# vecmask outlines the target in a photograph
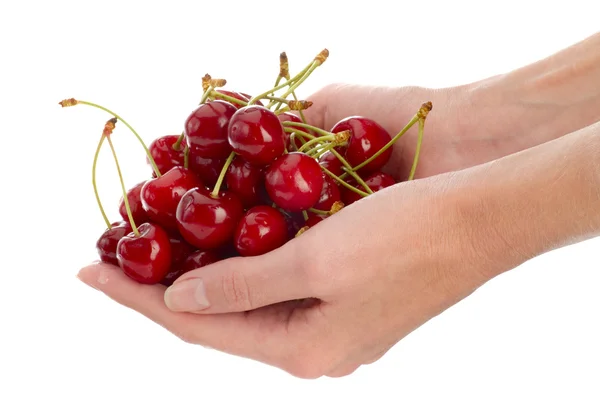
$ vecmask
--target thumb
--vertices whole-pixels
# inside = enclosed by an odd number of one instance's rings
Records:
[[[215,313],[242,312],[285,301],[310,297],[309,286],[306,275],[302,270],[302,264],[298,257],[293,255],[290,248],[294,244],[289,244],[276,250],[260,256],[250,257],[236,257],[217,262],[189,272],[181,276],[165,291],[164,300],[169,309],[176,312]]]

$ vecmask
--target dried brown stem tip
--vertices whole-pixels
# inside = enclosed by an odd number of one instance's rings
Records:
[[[327,49],[323,49],[315,58],[315,61],[318,61],[319,65],[324,63],[328,57],[329,56],[329,52]]]
[[[309,108],[313,105],[313,101],[303,100],[291,100],[289,101],[288,102],[288,109],[296,111],[305,110]]]
[[[214,88],[222,87],[226,85],[227,81],[224,79],[211,79],[209,84]]]
[[[344,130],[344,131],[337,133],[334,138],[334,142],[338,145],[342,144],[346,142],[350,139],[351,134],[349,130]]]
[[[74,106],[78,104],[78,101],[74,98],[69,98],[71,99],[66,99],[59,102],[59,106],[60,104],[63,108],[64,107]]]
[[[305,232],[310,228],[309,226],[305,226],[301,228],[300,228],[296,234],[295,237],[298,237]]]
[[[290,77],[289,70],[289,66],[287,54],[285,52],[281,52],[283,53],[280,53],[280,71],[279,76],[283,78],[289,79]]]
[[[209,89],[212,78],[208,73],[203,76],[202,79],[202,87],[204,92],[205,92]]]
[[[425,120],[429,113],[432,109],[432,104],[429,100],[428,102],[422,104],[418,114],[419,119],[421,119]]]
[[[104,127],[103,134],[106,136],[111,135],[114,129],[117,122],[117,118],[110,118],[106,123]]]
[[[334,214],[343,209],[345,205],[344,204],[342,201],[335,201],[330,210],[330,214]]]

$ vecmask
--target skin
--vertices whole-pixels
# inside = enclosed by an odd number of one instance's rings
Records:
[[[599,118],[600,94],[592,83],[600,80],[600,35],[595,35],[553,56],[509,73],[463,86],[437,90],[415,87],[393,88],[334,84],[311,96],[315,104],[307,113],[311,122],[326,129],[342,118],[356,113],[379,121],[389,132],[398,132],[426,100],[432,101],[433,109],[426,121],[421,160],[414,181],[397,184],[353,204],[278,249],[258,257],[228,259],[182,275],[166,293],[164,287],[141,285],[128,279],[117,267],[97,262],[80,270],[79,279],[154,321],[186,341],[276,366],[299,378],[341,377],[380,358],[397,342],[498,275],[548,251],[600,235],[600,127]],[[417,126],[397,143],[387,171],[399,178],[407,177],[415,149]]]

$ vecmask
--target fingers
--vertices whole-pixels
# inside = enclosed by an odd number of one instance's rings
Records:
[[[169,287],[165,293],[164,300],[170,310],[178,312],[190,312],[210,314],[247,311],[268,305],[296,299],[311,297],[312,293],[309,288],[309,284],[301,263],[294,254],[292,244],[288,245],[261,256],[251,257],[236,257],[212,264],[184,274]]]
[[[85,283],[104,293],[115,301],[140,313],[168,330],[186,342],[201,345],[236,355],[254,358],[258,356],[253,347],[257,347],[260,340],[256,326],[248,322],[244,314],[228,314],[220,316],[199,316],[191,314],[171,312],[164,304],[164,287],[159,285],[145,285],[137,283],[124,275],[120,268],[110,264],[97,263],[84,268],[78,274],[79,279]]]

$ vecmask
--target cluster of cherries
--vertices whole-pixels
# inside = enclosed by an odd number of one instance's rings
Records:
[[[200,103],[187,117],[182,134],[161,136],[147,147],[133,128],[113,112],[89,102],[72,99],[61,101],[62,106],[85,104],[100,108],[115,116],[106,123],[94,160],[94,176],[99,150],[106,140],[110,145],[124,192],[118,207],[122,220],[110,223],[102,207],[94,181],[96,197],[107,227],[95,244],[101,260],[121,267],[125,274],[139,283],[170,285],[185,272],[234,256],[257,256],[275,249],[352,203],[397,182],[381,170],[391,157],[394,142],[415,123],[419,122],[419,147],[425,118],[432,105],[426,102],[404,129],[393,137],[376,121],[360,116],[352,116],[339,121],[329,132],[307,123],[303,113],[313,103],[297,99],[295,90],[329,55],[324,49],[304,70],[290,79],[286,54],[280,55],[280,74],[273,88],[255,97],[239,92],[224,90],[225,80],[203,76],[204,95]],[[152,168],[151,177],[126,190],[111,138],[118,119],[128,126],[145,148],[147,162]],[[410,178],[414,175],[419,153],[417,149]],[[286,90],[281,96],[274,96],[278,90]]]

